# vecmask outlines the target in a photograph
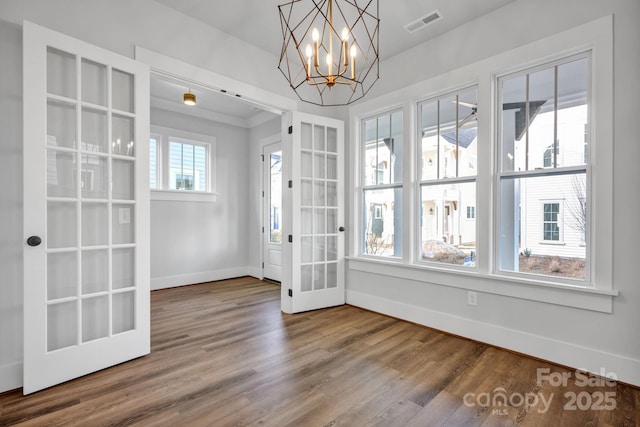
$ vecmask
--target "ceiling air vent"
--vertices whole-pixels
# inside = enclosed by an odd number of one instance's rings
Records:
[[[413,33],[419,30],[424,28],[428,25],[433,23],[443,18],[439,11],[436,10],[432,12],[404,26],[404,27],[409,33]]]

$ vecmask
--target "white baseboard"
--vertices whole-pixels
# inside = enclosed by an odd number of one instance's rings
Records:
[[[262,268],[258,267],[254,267],[250,266],[251,267],[247,267],[247,271],[246,275],[257,278],[261,280],[264,279],[263,271]]]
[[[23,362],[16,362],[10,364],[0,365],[0,393],[22,387],[23,383]]]
[[[246,266],[244,267],[240,267],[202,272],[171,276],[151,278],[151,290],[155,290],[194,284],[240,277],[249,275],[256,277],[252,273],[253,268]]]
[[[566,366],[599,374],[604,373],[616,374],[617,380],[640,387],[640,360],[634,359],[600,350],[581,346],[492,324],[477,321],[387,299],[355,291],[346,290],[346,302],[352,305],[464,337],[538,358]]]

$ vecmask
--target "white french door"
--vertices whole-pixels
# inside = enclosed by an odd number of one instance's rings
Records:
[[[149,124],[149,69],[143,64],[25,21],[23,30],[24,52],[24,360],[23,391],[27,394],[150,353],[149,289],[149,220],[148,159]]]
[[[282,255],[282,158],[282,152],[281,145],[279,142],[263,146],[263,209],[264,217],[263,222],[264,226],[263,239],[263,277],[277,281],[281,281]]]
[[[284,209],[282,307],[283,312],[294,313],[345,304],[344,264],[344,123],[338,120],[295,112],[285,114],[283,130],[284,179],[283,186]]]

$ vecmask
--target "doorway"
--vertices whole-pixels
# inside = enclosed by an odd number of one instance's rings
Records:
[[[263,163],[263,191],[262,195],[263,203],[263,274],[264,278],[279,282],[281,282],[282,248],[282,152],[280,140],[264,146],[262,155]]]

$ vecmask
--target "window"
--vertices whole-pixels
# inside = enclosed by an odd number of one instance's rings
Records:
[[[467,219],[475,219],[475,206],[467,206],[467,216],[466,214]]]
[[[207,145],[195,142],[188,142],[169,137],[169,189],[176,190],[199,191],[204,192],[208,191],[207,184]]]
[[[150,142],[150,186],[153,199],[174,200],[215,201],[214,159],[215,149],[215,138],[209,136],[173,129],[153,126]]]
[[[584,54],[497,79],[500,95],[500,135],[499,208],[498,269],[503,271],[543,275],[582,280],[587,278],[585,237],[588,207],[586,146],[589,126],[590,74],[590,55]]]
[[[152,135],[150,139],[150,144],[149,148],[150,154],[150,165],[149,169],[150,175],[150,189],[158,189],[157,174],[157,169],[158,171],[157,165],[158,159],[157,152],[157,148],[159,137]]]
[[[419,117],[419,142],[417,146],[420,163],[419,173],[420,197],[420,261],[443,263],[470,267],[475,266],[476,242],[476,228],[475,221],[463,221],[466,208],[466,218],[471,219],[475,218],[476,195],[477,121],[477,89],[474,87],[437,98],[424,101],[418,105]]]
[[[403,142],[403,117],[402,112],[398,111],[363,120],[362,125],[362,178],[363,206],[362,253],[369,255],[402,257],[402,188],[403,171],[402,164]]]
[[[548,241],[560,241],[560,229],[559,225],[560,207],[560,203],[543,203],[543,240]]]

